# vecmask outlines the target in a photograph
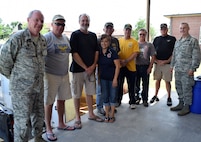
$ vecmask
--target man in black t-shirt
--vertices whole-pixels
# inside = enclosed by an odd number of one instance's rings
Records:
[[[168,107],[172,105],[171,94],[170,95],[171,90],[171,86],[172,74],[170,70],[170,63],[174,46],[176,40],[177,39],[173,36],[168,35],[168,31],[167,24],[164,23],[160,25],[161,36],[156,37],[153,42],[153,44],[156,50],[156,56],[154,70],[154,80],[156,80],[155,89],[155,96],[151,99],[150,103],[152,103],[155,101],[159,101],[158,97],[157,97],[160,86],[161,79],[163,79],[165,81],[167,93],[168,93],[167,103]]]
[[[85,90],[86,98],[87,106],[88,104],[89,115],[88,119],[100,122],[104,121],[93,113],[93,96],[96,92],[95,91],[95,70],[98,59],[99,50],[97,41],[97,37],[95,33],[88,31],[90,20],[89,16],[87,14],[83,14],[78,17],[80,18],[79,19],[80,29],[73,32],[70,39],[71,51],[73,59],[70,69],[70,70],[73,74],[72,75],[71,87],[72,91],[72,96],[74,100],[75,111],[76,115],[75,120],[75,128],[80,129],[82,128],[80,113],[80,98],[82,94],[83,85],[85,87],[84,90]]]

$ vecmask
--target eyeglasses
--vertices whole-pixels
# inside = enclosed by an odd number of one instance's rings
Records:
[[[65,27],[65,24],[63,23],[53,23],[57,26],[60,26]]]
[[[138,34],[141,36],[145,36],[145,34]]]

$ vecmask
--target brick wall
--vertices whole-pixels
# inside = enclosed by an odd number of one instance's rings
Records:
[[[174,35],[178,40],[181,36],[181,35],[179,31],[179,26],[181,22],[187,22],[189,24],[190,28],[190,29],[189,33],[194,37],[198,39],[200,38],[200,34],[201,20],[201,16],[185,16],[187,17],[181,16],[183,17],[171,17],[170,20],[170,31],[171,35]]]

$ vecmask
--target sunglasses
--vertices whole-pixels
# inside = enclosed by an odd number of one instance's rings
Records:
[[[63,23],[53,23],[57,26],[60,26],[65,27],[65,24]]]
[[[141,36],[145,36],[145,34],[138,34]]]

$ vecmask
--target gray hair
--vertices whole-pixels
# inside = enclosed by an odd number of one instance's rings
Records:
[[[41,14],[43,13],[39,10],[33,10],[28,14],[28,18],[31,18],[34,13],[37,12],[41,13]]]
[[[90,18],[88,14],[84,13],[80,15],[79,18],[79,22],[83,16],[86,16],[90,22]]]
[[[189,24],[186,22],[182,22],[181,25],[186,25],[189,29]]]

